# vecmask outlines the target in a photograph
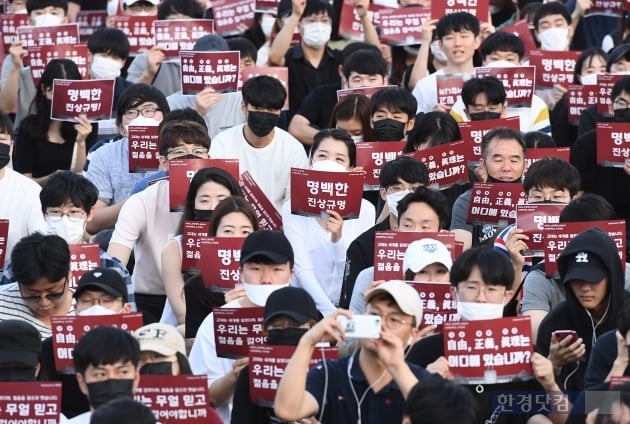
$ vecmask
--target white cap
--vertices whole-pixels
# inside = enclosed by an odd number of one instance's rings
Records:
[[[421,300],[417,291],[404,281],[396,280],[390,280],[379,285],[367,291],[364,296],[365,300],[369,303],[372,298],[380,293],[386,293],[392,296],[397,305],[403,313],[414,317],[416,326],[420,325],[422,321],[422,313],[423,313]]]
[[[408,246],[403,259],[403,271],[411,270],[412,272],[417,273],[430,264],[437,263],[443,264],[450,271],[452,264],[452,257],[446,246],[440,241],[428,238],[424,238],[413,242]]]
[[[127,6],[130,6],[140,1],[147,1],[153,5],[157,6],[158,5],[159,5],[160,0],[124,0],[124,4]]]

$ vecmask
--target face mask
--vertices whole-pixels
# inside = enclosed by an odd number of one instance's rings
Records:
[[[110,15],[115,15],[118,9],[119,0],[111,0],[107,2],[107,14]]]
[[[364,140],[364,136],[362,135],[354,135],[356,136],[351,136],[352,139],[355,144],[363,141]]]
[[[269,134],[273,130],[277,123],[279,118],[279,115],[267,112],[259,112],[249,111],[247,118],[247,124],[250,129],[255,135],[259,137],[263,137]]]
[[[274,18],[270,16],[262,16],[261,22],[260,25],[263,32],[266,38],[269,38],[271,34],[275,22],[275,18]]]
[[[128,135],[128,130],[130,126],[157,126],[161,123],[160,122],[152,118],[147,118],[139,114],[138,116],[127,125],[124,126],[125,129]]]
[[[107,57],[99,56],[94,56],[90,68],[90,72],[92,79],[114,79],[120,76],[122,65],[120,61]]]
[[[9,154],[10,152],[10,145],[4,143],[0,143],[0,169],[2,169],[7,166],[10,161],[11,158]]]
[[[542,50],[557,51],[561,51],[566,50],[569,44],[568,33],[568,27],[566,28],[550,28],[538,34],[538,37],[540,41]]]
[[[303,25],[303,33],[302,40],[304,44],[312,48],[317,49],[324,47],[330,39],[332,29],[331,25],[328,25],[321,22],[316,22]]]
[[[445,53],[441,49],[439,44],[439,40],[434,40],[430,45],[430,50],[434,57],[438,62],[445,63],[449,60],[448,59]]]
[[[86,384],[88,391],[88,399],[91,407],[95,409],[108,402],[115,399],[133,399],[133,379],[109,379],[101,382],[88,383]]]
[[[266,284],[262,285],[258,284],[249,284],[243,282],[247,298],[253,303],[258,306],[264,307],[268,297],[272,293],[280,288],[287,287],[289,283],[277,285],[273,284]]]
[[[148,363],[144,365],[140,368],[140,375],[173,375],[172,364],[171,362],[157,362],[155,363]]]
[[[194,220],[197,221],[204,221],[208,222],[213,212],[213,210],[206,210],[194,209]]]
[[[597,73],[593,73],[593,74],[582,75],[580,76],[580,80],[582,85],[596,85],[597,81]]]
[[[17,14],[27,14],[28,12],[26,8],[23,9],[17,10],[16,10],[12,13]]]
[[[41,15],[35,16],[35,26],[40,27],[60,25],[64,19],[62,17],[50,14],[43,14]]]
[[[487,175],[486,182],[491,183],[522,183],[522,179],[520,178],[517,179],[513,181],[504,181],[493,177],[489,175]]]
[[[267,339],[267,344],[273,345],[296,346],[301,338],[309,329],[303,328],[286,328],[284,329],[272,329],[268,330]]]
[[[110,315],[114,315],[117,313],[113,311],[100,305],[97,304],[92,306],[81,312],[78,312],[77,315],[84,316],[93,316]]]
[[[616,122],[621,122],[626,123],[630,122],[630,108],[625,108],[627,109],[617,109],[613,111],[613,121]]]
[[[487,120],[494,119],[498,119],[501,117],[501,113],[497,112],[483,111],[485,112],[469,113],[471,121]]]
[[[399,141],[403,139],[405,134],[405,123],[389,118],[388,118],[372,122],[373,123],[376,139],[378,141]]]
[[[511,62],[504,60],[499,60],[488,63],[485,64],[486,67],[496,68],[501,67],[505,67],[509,68],[517,66],[517,65]]]
[[[500,303],[498,304],[488,303],[464,302],[457,300],[457,312],[463,320],[473,321],[476,320],[482,320],[495,319],[503,317],[504,304]]]
[[[48,229],[48,234],[53,234],[63,238],[68,244],[76,244],[81,242],[83,237],[86,223],[86,218],[75,222],[71,221],[67,216],[63,216],[57,221],[53,222],[50,218],[46,218]]]
[[[411,190],[403,190],[396,193],[388,194],[386,197],[386,201],[390,212],[393,216],[398,217],[398,213],[397,206],[400,200],[406,196],[407,194],[411,193]]]
[[[330,160],[320,160],[312,163],[311,168],[313,170],[319,171],[334,172],[348,172],[347,168],[343,165],[337,162]]]
[[[0,367],[0,382],[19,382],[36,381],[35,371],[35,367],[19,366],[11,366],[7,367]]]

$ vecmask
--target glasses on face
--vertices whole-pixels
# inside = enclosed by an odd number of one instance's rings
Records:
[[[625,99],[619,98],[615,100],[613,104],[616,108],[621,109],[625,109],[629,107],[630,107],[630,102],[626,101]]]
[[[67,277],[64,282],[63,289],[61,292],[46,294],[47,295],[31,296],[24,296],[22,293],[22,289],[20,285],[20,291],[22,299],[25,303],[36,303],[40,302],[44,298],[53,303],[58,301],[62,298],[66,291],[66,289],[68,282]]]
[[[497,303],[502,300],[505,295],[505,290],[498,286],[494,286],[490,285],[485,287],[481,285],[474,283],[470,283],[464,282],[460,283],[458,291],[462,294],[464,299],[477,299],[482,291],[485,298],[490,302]]]
[[[110,296],[105,296],[98,298],[88,298],[86,297],[77,299],[76,303],[78,307],[82,309],[86,309],[90,307],[95,305],[99,305],[109,309],[114,303],[120,301],[122,302],[124,300],[121,298],[114,298]]]
[[[414,191],[423,184],[418,183],[416,184],[406,184],[398,183],[400,184],[395,184],[387,187],[385,191],[389,194],[392,194],[400,192],[404,190],[407,190]]]
[[[72,210],[68,212],[63,212],[57,209],[51,209],[46,211],[46,216],[50,221],[55,222],[59,222],[63,216],[69,217],[67,218],[72,222],[78,222],[85,218],[87,214],[82,210]]]
[[[302,23],[305,24],[309,24],[319,22],[326,24],[331,24],[332,21],[330,17],[324,16],[325,17],[320,17],[318,18],[314,17],[310,17],[302,19]]]
[[[381,313],[374,311],[366,311],[368,315],[377,316],[381,317],[382,323],[384,323],[388,329],[393,330],[397,330],[403,325],[407,325],[407,324],[411,325],[411,320],[407,321],[402,314],[397,312]]]
[[[152,107],[147,108],[139,109],[130,109],[124,112],[124,117],[130,120],[137,118],[140,114],[146,118],[153,118],[157,112],[162,112],[162,110],[158,108]]]
[[[171,155],[176,157],[183,156],[191,154],[197,156],[208,156],[208,149],[201,147],[196,147],[190,150],[185,147],[181,146],[167,150],[167,155]]]
[[[553,195],[550,197],[546,197],[542,195],[532,195],[528,197],[528,203],[542,203],[549,202],[564,203],[568,203],[569,199],[569,195],[563,194],[561,195]]]

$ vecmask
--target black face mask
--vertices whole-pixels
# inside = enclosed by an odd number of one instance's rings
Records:
[[[250,129],[255,135],[259,137],[263,137],[269,134],[277,124],[280,115],[266,112],[262,112],[248,111],[247,124]]]
[[[471,121],[487,120],[496,119],[500,119],[502,113],[498,112],[482,111],[484,112],[470,113],[469,114]]]
[[[157,362],[155,363],[148,363],[144,365],[140,368],[140,375],[173,375],[172,362]]]
[[[290,328],[278,329],[272,329],[268,330],[267,339],[267,344],[273,345],[297,346],[300,339],[309,329],[304,328],[300,328],[288,327]]]
[[[125,398],[129,399],[133,399],[133,379],[109,379],[101,382],[87,383],[88,395],[90,406],[95,409],[104,404],[112,400]]]
[[[0,169],[4,168],[10,161],[10,145],[4,143],[0,143]]]
[[[520,178],[517,179],[513,181],[505,181],[494,178],[489,175],[488,174],[486,181],[486,182],[491,183],[522,183],[522,179]]]
[[[405,123],[389,118],[388,118],[372,122],[373,123],[376,139],[378,141],[399,141],[403,139],[405,134]]]
[[[31,382],[36,380],[35,375],[36,370],[34,367],[22,366],[11,366],[7,367],[0,367],[0,382]]]
[[[194,220],[199,221],[204,221],[208,222],[213,212],[213,210],[206,210],[194,209]]]
[[[627,109],[617,109],[613,111],[613,121],[615,122],[619,122],[626,123],[630,122],[630,108],[625,108]]]

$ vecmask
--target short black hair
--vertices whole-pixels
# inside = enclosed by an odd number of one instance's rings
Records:
[[[132,399],[120,398],[111,401],[97,408],[91,415],[90,424],[103,424],[120,423],[124,422],[138,424],[156,424],[156,419],[151,409],[143,404]]]
[[[380,51],[376,51],[372,49],[360,49],[347,56],[343,63],[343,72],[345,77],[349,78],[351,72],[356,72],[360,74],[387,76],[388,66]]]
[[[98,199],[98,189],[92,182],[80,174],[69,171],[61,171],[50,177],[47,184],[43,186],[39,196],[43,214],[50,207],[58,207],[69,201],[75,206],[81,208],[88,214]]]
[[[164,114],[164,119],[160,122],[159,127],[161,127],[167,123],[171,121],[192,121],[197,123],[203,127],[207,130],[207,124],[204,118],[194,109],[190,107],[178,109],[173,110],[168,113]]]
[[[118,126],[122,126],[122,119],[125,112],[129,109],[135,108],[146,102],[155,102],[164,115],[170,112],[170,108],[165,96],[160,90],[150,85],[141,83],[138,83],[131,86],[124,91],[117,100],[116,123]]]
[[[425,203],[431,207],[438,216],[439,220],[439,229],[446,229],[450,222],[450,208],[446,198],[442,192],[421,185],[412,192],[408,194],[399,201],[397,206],[398,218],[399,223],[402,216],[407,210],[412,203]]]
[[[448,113],[436,111],[426,113],[417,115],[413,129],[409,132],[406,145],[403,149],[403,153],[410,153],[419,150],[424,144],[424,148],[432,147],[455,141],[461,140],[461,136],[459,128],[454,118]]]
[[[398,179],[400,178],[410,184],[414,184],[419,183],[425,185],[429,184],[429,174],[426,165],[421,161],[409,156],[401,156],[384,164],[379,175],[379,183],[381,188],[385,188],[399,183]]]
[[[472,14],[465,12],[457,12],[455,13],[449,14],[441,18],[438,22],[436,28],[436,35],[438,39],[442,39],[445,36],[453,32],[471,31],[476,38],[480,33],[480,24],[478,19]]]
[[[489,143],[495,139],[504,140],[510,140],[512,139],[516,141],[521,145],[523,152],[523,158],[525,158],[525,154],[526,150],[525,140],[522,132],[520,131],[505,127],[499,127],[489,131],[482,137],[481,148],[481,155],[485,161]]]
[[[330,18],[334,17],[333,16],[333,11],[332,7],[328,1],[320,0],[307,0],[305,7],[300,20],[306,17],[310,16],[314,14],[318,14],[325,11]]]
[[[128,39],[125,33],[121,29],[106,27],[100,27],[93,32],[88,39],[87,44],[88,49],[91,54],[104,53],[118,58],[124,60],[128,59],[130,46]]]
[[[40,233],[35,233],[21,239],[14,247],[11,253],[11,261],[15,280],[22,286],[29,287],[35,284],[39,279],[44,278],[51,282],[57,282],[64,278],[67,278],[70,270],[70,254],[67,242],[62,238],[56,235],[44,235]]]
[[[508,291],[512,288],[514,280],[514,270],[510,259],[503,253],[490,247],[485,246],[481,246],[466,250],[456,258],[450,271],[450,275],[451,285],[456,287],[459,283],[467,280],[475,266],[478,268],[485,283],[489,285],[500,285],[505,286]]]
[[[281,82],[276,78],[264,75],[260,75],[246,81],[243,85],[242,90],[243,101],[247,105],[275,110],[280,110],[284,105],[287,93]]]
[[[567,25],[571,25],[572,22],[570,10],[562,3],[560,2],[550,2],[544,4],[537,9],[534,15],[533,22],[534,28],[537,32],[538,30],[539,21],[543,18],[550,15],[554,15],[558,14],[563,16],[567,23]]]
[[[393,87],[380,90],[373,94],[370,100],[370,116],[374,115],[379,109],[383,107],[392,112],[401,112],[408,115],[408,120],[415,118],[417,107],[417,100],[409,91],[401,87]]]
[[[531,164],[524,177],[523,182],[523,186],[526,194],[532,189],[539,189],[545,187],[549,187],[558,190],[568,189],[571,197],[577,195],[581,185],[581,181],[579,171],[571,164],[557,157],[545,157]]]
[[[551,135],[540,131],[530,131],[526,133],[524,135],[527,150],[528,148],[537,148],[556,147],[556,144]]]
[[[158,8],[157,17],[158,20],[166,20],[171,14],[181,14],[194,19],[201,19],[204,15],[204,10],[197,0],[162,0],[162,1]]]
[[[506,98],[506,92],[502,82],[494,76],[489,75],[479,78],[472,78],[465,82],[463,85],[461,94],[462,100],[466,108],[473,104],[478,94],[483,93],[486,95],[489,105],[505,104]]]
[[[439,424],[456,422],[460,424],[474,424],[477,420],[477,403],[469,391],[461,385],[434,375],[426,380],[421,380],[413,386],[408,395],[404,413],[410,420],[412,424]]]
[[[77,373],[84,375],[86,370],[89,365],[96,366],[114,364],[120,361],[124,363],[131,362],[137,369],[140,358],[140,349],[138,341],[128,332],[118,328],[109,326],[98,326],[83,335],[76,345],[73,351],[73,357],[75,368]]]
[[[519,56],[519,60],[521,60],[525,52],[525,46],[523,41],[516,35],[508,32],[497,31],[483,40],[480,46],[480,52],[484,61],[486,57],[491,54],[498,51],[511,52],[515,53]]]
[[[67,0],[27,0],[26,6],[27,12],[30,15],[34,10],[43,9],[47,7],[55,7],[62,8],[66,14],[68,10],[68,4]]]
[[[346,145],[348,152],[348,156],[351,168],[356,166],[356,146],[350,135],[345,130],[336,128],[325,129],[315,133],[313,145],[311,147],[310,153],[311,159],[313,154],[319,147],[323,139],[330,138],[342,142]]]
[[[576,62],[573,75],[573,79],[574,83],[581,80],[579,78],[581,75],[583,66],[588,60],[587,66],[590,66],[591,62],[594,57],[600,57],[603,62],[607,64],[608,60],[608,55],[601,48],[597,47],[590,47],[582,51]],[[607,66],[607,72],[611,71]]]
[[[229,49],[233,51],[239,51],[241,59],[249,57],[256,63],[258,55],[257,57],[258,50],[254,44],[249,40],[245,38],[241,37],[235,37],[226,40],[228,45]]]
[[[614,85],[612,89],[610,98],[614,103],[615,98],[623,92],[630,95],[630,76],[625,76],[618,80]]]
[[[572,200],[563,208],[559,218],[559,222],[579,222],[603,220],[611,220],[616,219],[617,215],[615,210],[609,202],[603,197],[597,194],[591,193],[586,193]]]

